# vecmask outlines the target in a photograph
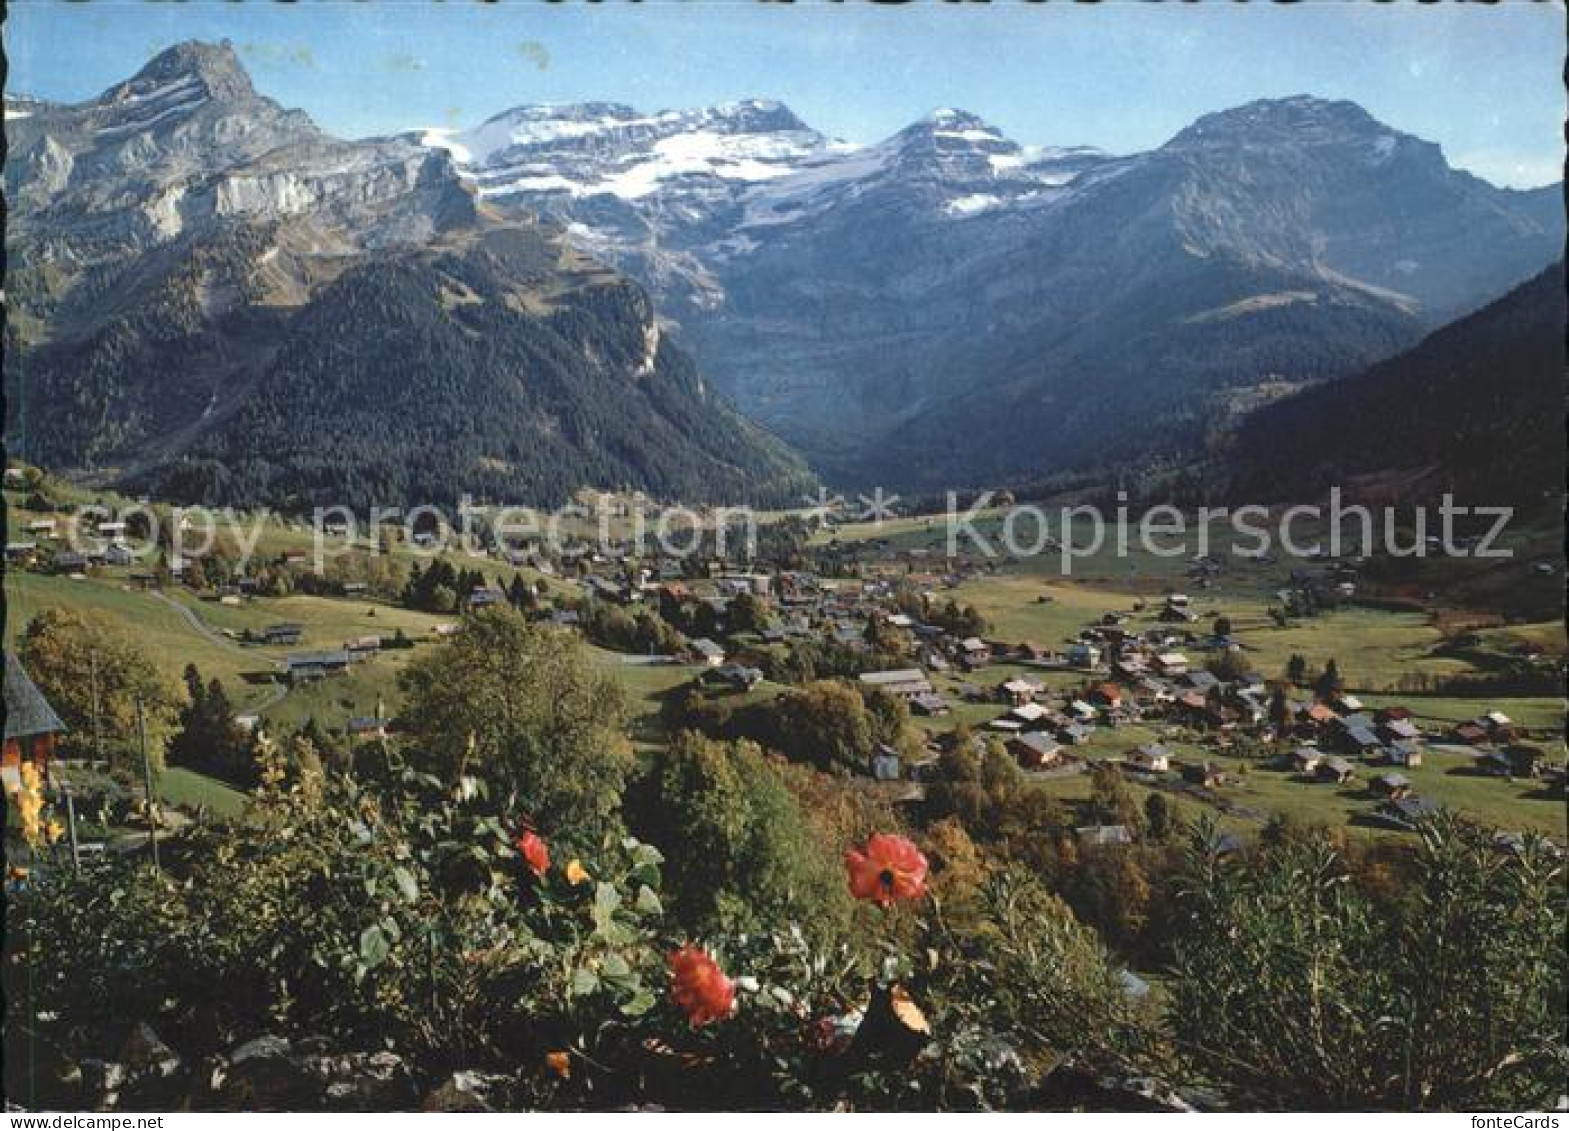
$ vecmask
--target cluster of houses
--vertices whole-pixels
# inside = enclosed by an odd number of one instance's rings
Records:
[[[26,536],[6,541],[5,558],[8,566],[26,569],[41,569],[64,575],[80,575],[93,566],[131,566],[138,557],[127,542],[127,523],[107,518],[94,524],[91,531],[79,530],[74,538],[66,538],[55,517],[42,517],[25,522],[18,532]]]

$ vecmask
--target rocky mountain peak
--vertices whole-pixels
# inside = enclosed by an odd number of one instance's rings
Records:
[[[225,39],[216,44],[192,40],[173,45],[151,59],[133,78],[106,91],[103,102],[124,102],[147,96],[147,92],[177,85],[200,86],[210,97],[228,100],[241,100],[255,97],[256,93],[247,72],[231,42]]]

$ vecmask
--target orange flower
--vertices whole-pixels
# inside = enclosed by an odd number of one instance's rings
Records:
[[[886,834],[874,834],[861,850],[851,849],[844,853],[851,893],[856,899],[870,900],[885,908],[897,901],[922,898],[926,893],[927,860],[911,841],[901,836]]]
[[[565,1051],[554,1051],[547,1054],[544,1059],[545,1067],[556,1076],[563,1080],[570,1080],[571,1070],[569,1054]]]
[[[733,985],[713,959],[699,947],[687,943],[669,956],[668,964],[671,981],[671,997],[685,1012],[694,1028],[729,1017],[735,1006],[735,991]]]
[[[525,830],[514,840],[514,846],[531,872],[537,877],[542,877],[549,868],[550,862],[547,844],[532,830]]]
[[[579,859],[575,858],[567,864],[565,871],[565,878],[570,885],[577,886],[587,882],[592,878]]]

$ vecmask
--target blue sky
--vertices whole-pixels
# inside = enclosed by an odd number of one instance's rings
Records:
[[[11,89],[62,100],[83,100],[135,71],[155,50],[186,38],[233,40],[262,92],[307,111],[329,131],[351,137],[430,125],[468,126],[517,103],[610,99],[653,110],[752,97],[777,97],[822,131],[854,141],[876,141],[939,105],[970,109],[1025,144],[1095,144],[1120,153],[1156,146],[1200,114],[1264,97],[1304,93],[1357,100],[1385,123],[1442,144],[1450,160],[1497,183],[1527,187],[1559,180],[1562,163],[1564,5],[1511,0],[1497,6],[1321,1],[1295,5],[1073,3],[909,4],[754,3],[749,0],[648,0],[644,4],[544,5],[531,0],[355,3],[339,0],[269,3],[15,0],[4,29]]]

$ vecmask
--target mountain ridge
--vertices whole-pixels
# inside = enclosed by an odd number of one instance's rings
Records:
[[[34,104],[6,124],[13,143],[5,171],[12,208],[7,344],[8,444],[35,460],[94,479],[193,501],[302,506],[454,498],[463,491],[520,502],[562,503],[582,487],[622,488],[701,501],[792,498],[815,482],[792,452],[734,412],[659,329],[647,294],[632,281],[575,250],[528,217],[498,214],[458,177],[448,157],[400,138],[344,142],[256,93],[231,46],[191,42],[169,49],[95,99],[71,106]]]

